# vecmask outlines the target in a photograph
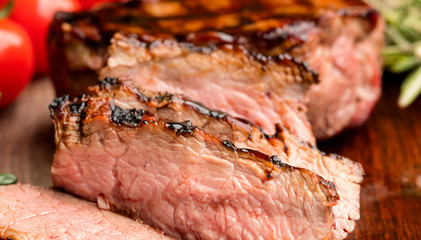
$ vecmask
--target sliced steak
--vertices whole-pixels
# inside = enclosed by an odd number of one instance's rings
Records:
[[[208,133],[226,140],[230,140],[237,146],[261,151],[267,154],[279,156],[286,163],[296,167],[306,168],[334,183],[341,199],[333,209],[336,217],[335,224],[337,238],[343,238],[354,229],[355,221],[359,219],[359,195],[363,172],[360,164],[334,155],[326,155],[320,152],[312,145],[303,141],[292,135],[282,126],[278,125],[277,132],[274,136],[268,136],[254,125],[246,120],[235,118],[224,112],[209,109],[201,104],[191,101],[180,95],[175,95],[167,93],[155,93],[137,88],[131,79],[125,78],[107,78],[91,89],[92,94],[113,100],[116,105],[128,109],[143,109],[153,114],[161,120],[175,122],[191,121],[193,125],[202,129]]]
[[[380,51],[383,44],[384,21],[376,11],[362,1],[355,0],[349,1],[341,0],[327,1],[286,1],[258,0],[242,1],[222,0],[210,5],[207,1],[169,0],[159,1],[132,1],[107,5],[91,12],[73,13],[60,13],[56,15],[51,27],[49,48],[51,62],[57,67],[53,69],[52,76],[59,94],[69,93],[74,96],[86,90],[87,86],[94,84],[96,74],[106,63],[108,57],[107,50],[112,36],[118,31],[142,36],[146,34],[153,37],[166,36],[200,45],[209,45],[225,43],[244,45],[250,52],[273,56],[282,53],[287,53],[300,60],[309,62],[310,66],[320,73],[321,84],[313,86],[308,95],[310,100],[308,115],[313,126],[313,131],[318,139],[327,138],[339,132],[345,127],[359,125],[365,121],[379,96],[381,85],[381,68]]]
[[[44,188],[27,185],[16,184],[8,186],[0,186],[0,239],[62,239],[60,240],[69,239],[128,239],[137,239],[171,239],[154,229],[142,223],[134,221],[130,219],[106,210],[101,210],[94,204],[57,191],[49,190]]]
[[[104,96],[82,96],[70,102],[66,96],[54,100],[50,107],[55,129],[57,150],[55,154],[52,172],[54,185],[90,200],[105,202],[119,210],[124,211],[163,231],[170,236],[181,239],[330,239],[335,237],[335,227],[336,217],[332,207],[338,204],[339,198],[333,183],[328,181],[308,170],[291,166],[275,156],[270,156],[255,150],[238,148],[230,141],[213,136],[187,122],[172,122],[159,120],[156,116],[142,109],[125,109],[116,105],[115,101]]]
[[[254,56],[248,53],[247,50],[237,45],[225,45],[218,48],[202,47],[196,47],[188,43],[181,43],[170,39],[146,41],[117,34],[113,39],[107,66],[102,70],[100,75],[104,77],[109,76],[116,77],[128,75],[142,88],[154,91],[166,91],[179,94],[183,94],[212,108],[228,112],[234,116],[245,118],[262,127],[269,133],[275,133],[274,127],[276,123],[281,123],[293,133],[308,141],[315,142],[306,114],[306,108],[304,102],[305,93],[309,86],[317,80],[317,76],[304,64],[295,61],[287,56],[281,55],[275,58],[268,58],[260,55]]]

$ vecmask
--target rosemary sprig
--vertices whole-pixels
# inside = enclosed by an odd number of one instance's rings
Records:
[[[381,12],[385,19],[387,24],[386,33],[386,46],[383,52],[386,67],[393,73],[398,73],[409,72],[401,87],[400,95],[398,101],[398,105],[403,108],[411,104],[421,92],[421,0],[366,0]]]

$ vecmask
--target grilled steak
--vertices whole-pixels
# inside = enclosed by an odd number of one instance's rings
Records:
[[[170,239],[149,226],[132,220],[109,211],[98,209],[95,204],[81,200],[69,195],[40,187],[16,184],[18,185],[0,186],[0,239],[13,239],[17,240],[22,239],[92,239]]]
[[[347,232],[351,232],[354,228],[354,221],[359,219],[359,194],[360,188],[359,184],[362,180],[362,168],[358,163],[333,155],[326,156],[309,144],[304,142],[292,135],[284,128],[278,125],[277,133],[273,136],[268,136],[254,125],[246,120],[235,118],[223,112],[209,109],[199,103],[191,101],[180,95],[154,93],[137,88],[131,79],[123,78],[118,79],[112,78],[107,78],[96,86],[91,88],[92,94],[113,100],[116,105],[128,109],[143,109],[153,114],[161,120],[177,122],[191,121],[193,125],[198,127],[210,134],[233,142],[236,146],[258,150],[271,155],[277,155],[287,163],[294,166],[308,169],[334,183],[341,199],[333,209],[336,216],[335,227],[335,233],[341,238],[345,237]]]
[[[313,72],[304,65],[281,55],[274,60],[248,54],[246,50],[234,45],[228,45],[220,48],[198,47],[168,39],[148,42],[135,39],[116,34],[113,39],[107,66],[101,72],[101,76],[111,76],[116,77],[126,75],[132,76],[135,82],[143,88],[155,91],[166,91],[176,93],[181,93],[212,108],[225,111],[237,117],[245,118],[262,127],[269,133],[273,133],[275,124],[280,122],[293,133],[308,141],[314,142],[314,138],[309,124],[306,117],[306,109],[303,103],[306,89],[317,79]]]
[[[348,1],[338,0],[325,2],[321,1],[287,1],[255,0],[241,1],[219,0],[209,4],[205,1],[193,1],[183,0],[175,1],[163,0],[161,1],[133,1],[123,4],[118,3],[109,5],[91,12],[75,13],[60,13],[56,15],[51,28],[49,49],[51,62],[57,67],[53,71],[52,76],[59,94],[68,93],[74,96],[92,84],[97,72],[105,65],[108,57],[107,50],[111,37],[118,31],[154,38],[163,36],[200,45],[240,44],[256,55],[260,54],[274,56],[280,53],[288,54],[300,60],[309,62],[310,66],[320,73],[321,83],[312,87],[309,93],[309,118],[317,138],[326,138],[337,133],[347,126],[358,125],[365,121],[380,94],[381,61],[379,55],[382,44],[384,23],[378,13],[361,1],[356,0]]]
[[[199,104],[185,99],[179,95],[155,94],[132,87],[130,80],[121,82],[109,78],[96,87],[90,89],[96,92],[70,101],[65,97],[56,99],[50,107],[55,125],[57,150],[52,171],[55,185],[93,201],[99,199],[142,219],[173,237],[192,239],[212,239],[223,237],[234,239],[254,239],[260,237],[267,239],[300,238],[344,238],[353,227],[353,220],[358,218],[359,183],[361,179],[361,168],[347,159],[339,160],[322,156],[315,150],[302,145],[285,131],[277,133],[284,138],[267,137],[249,122],[231,117],[225,113],[210,110]],[[338,193],[345,195],[341,200],[334,185],[308,170],[290,166],[287,162],[293,162],[298,166],[309,166],[339,183]],[[280,158],[249,149],[238,148],[234,145],[255,146],[253,142],[259,142],[263,149],[279,154]],[[340,174],[335,174],[331,167],[338,167],[344,171]],[[213,134],[211,135],[193,125],[197,124]],[[248,141],[240,137],[254,133]],[[189,118],[191,121],[179,122]]]

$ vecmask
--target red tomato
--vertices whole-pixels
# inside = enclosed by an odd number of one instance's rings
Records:
[[[82,4],[82,9],[89,9],[96,5],[97,3],[104,2],[110,2],[123,1],[121,0],[80,0],[81,6]]]
[[[0,10],[4,8],[9,1],[10,0],[0,0]]]
[[[0,108],[5,106],[12,102],[32,78],[34,67],[34,53],[30,37],[23,27],[11,20],[7,19],[2,19],[0,22],[0,37],[1,41],[0,48],[0,90],[1,94],[0,103]]]
[[[35,52],[36,60],[36,69],[37,73],[45,74],[48,73],[47,44],[47,36],[50,24],[56,11],[76,11],[80,10],[80,3],[76,0],[15,0],[13,9],[10,18],[22,25],[27,31],[31,37]]]

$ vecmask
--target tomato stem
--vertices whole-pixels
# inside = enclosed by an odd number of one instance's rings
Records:
[[[9,2],[1,9],[0,10],[0,20],[6,18],[11,14],[14,4],[14,0],[9,0]]]

